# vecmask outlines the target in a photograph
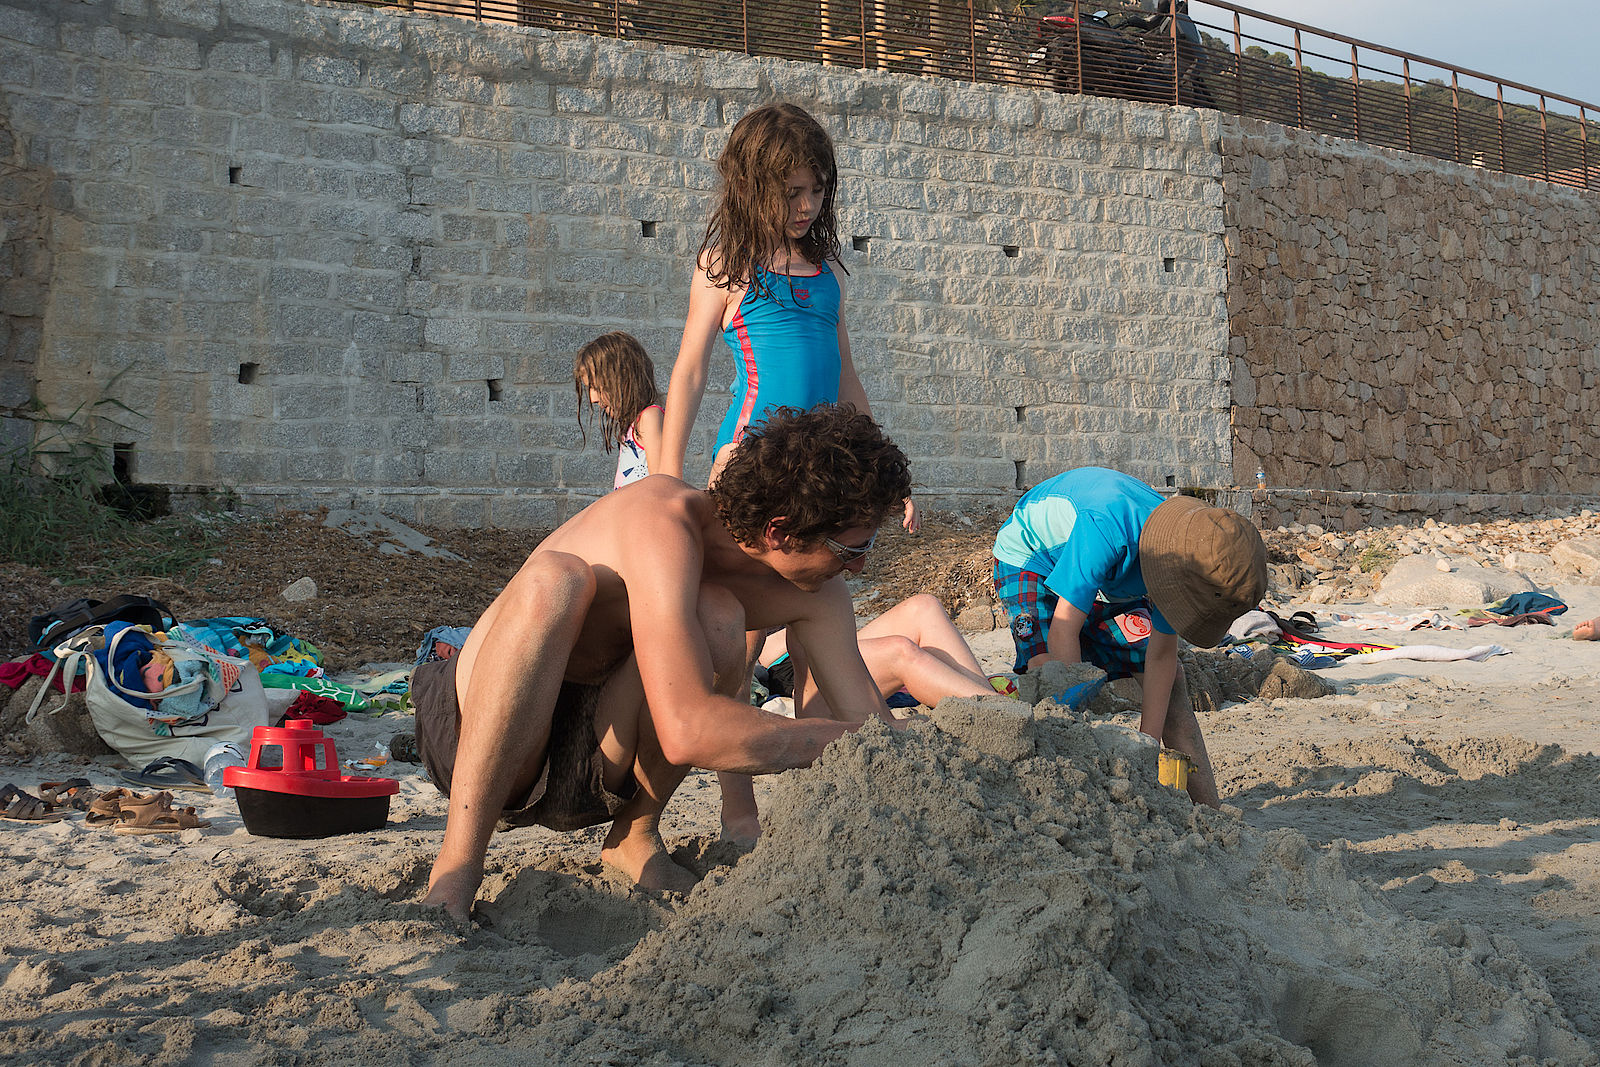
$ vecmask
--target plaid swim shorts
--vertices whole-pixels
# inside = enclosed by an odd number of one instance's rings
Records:
[[[1096,600],[1079,636],[1081,658],[1105,670],[1111,680],[1143,673],[1147,640],[1153,629],[1147,599],[1111,604]],[[1049,626],[1059,598],[1047,588],[1043,576],[996,560],[993,573],[994,590],[1008,617],[1016,653],[1014,671],[1022,674],[1031,658],[1047,651]]]

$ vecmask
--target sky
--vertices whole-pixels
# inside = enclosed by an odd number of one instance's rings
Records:
[[[1331,31],[1600,105],[1600,0],[1393,0],[1237,0],[1241,6],[1299,23]],[[1193,0],[1190,13],[1200,22],[1225,29],[1231,38],[1232,14]],[[1283,51],[1291,51],[1289,31],[1275,27],[1256,36],[1279,39]],[[1323,39],[1318,49],[1348,56],[1348,46]],[[1243,20],[1242,32],[1251,34],[1250,20]],[[1303,36],[1303,47],[1311,48],[1310,39]]]

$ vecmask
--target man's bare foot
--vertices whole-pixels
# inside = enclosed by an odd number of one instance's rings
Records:
[[[698,883],[698,878],[690,871],[674,862],[657,834],[634,834],[611,846],[602,849],[600,857],[603,863],[617,870],[642,888],[687,893]]]
[[[1574,628],[1572,636],[1574,640],[1589,641],[1600,639],[1600,617],[1579,623]]]
[[[745,816],[730,816],[724,813],[721,826],[721,839],[747,847],[753,847],[759,839],[761,832],[758,816],[753,814]]]
[[[477,890],[481,882],[481,876],[475,877],[466,872],[454,872],[449,874],[435,874],[430,883],[428,891],[420,903],[426,907],[440,907],[452,918],[460,922],[470,921]]]

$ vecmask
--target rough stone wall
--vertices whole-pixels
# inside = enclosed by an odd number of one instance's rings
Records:
[[[1328,520],[1347,528],[1368,521],[1427,516],[1457,520],[1493,513],[1517,515],[1593,505],[1600,496],[1600,392],[1596,388],[1600,367],[1600,197],[1543,183],[1232,117],[1223,123],[1234,423],[1234,478],[1247,487],[1264,470],[1268,489],[1254,494],[1263,521]]]
[[[51,262],[35,388],[53,411],[67,411],[109,388],[136,413],[120,432],[134,480],[304,503],[367,503],[414,522],[548,526],[609,486],[614,460],[576,432],[569,360],[580,343],[607,329],[626,328],[644,340],[664,384],[677,349],[692,261],[714,193],[713,160],[732,121],[755,104],[784,98],[807,105],[835,135],[842,167],[841,215],[853,350],[876,414],[912,457],[915,482],[939,503],[975,496],[1008,502],[1016,487],[1086,462],[1120,467],[1159,485],[1226,485],[1230,475],[1221,163],[1215,114],[627,44],[545,31],[294,0],[0,0],[0,115],[29,145],[25,166],[63,191],[49,218]],[[689,469],[701,474],[733,361],[720,346]]]

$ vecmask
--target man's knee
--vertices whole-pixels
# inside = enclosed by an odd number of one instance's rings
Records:
[[[594,595],[596,583],[591,567],[580,557],[564,552],[543,552],[532,555],[506,587],[506,592],[517,600],[538,605],[542,610],[558,612],[568,607],[584,610]]]

